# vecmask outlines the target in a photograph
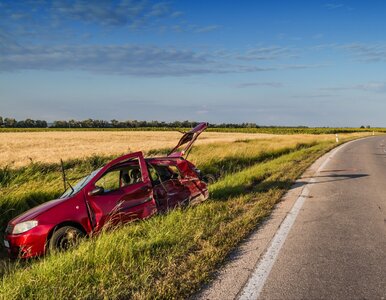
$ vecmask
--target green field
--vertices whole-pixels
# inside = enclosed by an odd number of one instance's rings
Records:
[[[267,140],[242,140],[230,143],[207,144],[195,147],[190,158],[204,172],[215,174],[219,180],[210,186],[210,199],[202,204],[184,209],[178,209],[145,221],[139,221],[100,235],[81,244],[78,248],[66,253],[52,255],[45,258],[24,263],[11,263],[6,260],[1,261],[0,274],[0,297],[4,299],[45,299],[54,297],[60,299],[146,299],[153,298],[174,299],[187,297],[198,290],[202,284],[209,281],[213,273],[229,254],[271,211],[282,196],[313,161],[337,145],[334,140],[325,140],[316,135],[314,139],[303,142],[295,140],[284,145]],[[58,196],[62,187],[58,164],[32,164],[19,169],[3,168],[0,172],[0,226],[2,230],[10,218],[29,208]],[[70,177],[77,177],[98,167],[110,159],[110,157],[93,157],[86,160],[75,160],[66,162]],[[341,142],[358,136],[344,135]],[[151,154],[161,154],[163,150],[153,150]]]

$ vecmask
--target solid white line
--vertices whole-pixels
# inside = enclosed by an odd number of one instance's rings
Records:
[[[289,213],[281,224],[278,230],[273,238],[269,247],[264,255],[257,265],[247,283],[241,293],[239,300],[254,300],[258,299],[260,294],[267,279],[279,253],[281,248],[284,243],[297,216],[310,192],[309,185],[315,182],[315,177],[313,177],[304,187]],[[352,141],[338,147],[331,151],[328,157],[320,166],[315,173],[316,174],[323,170],[328,163],[339,150],[351,143],[356,141]]]

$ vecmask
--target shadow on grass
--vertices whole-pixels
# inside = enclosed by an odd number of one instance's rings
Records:
[[[297,188],[309,184],[320,184],[324,183],[342,181],[366,177],[370,175],[367,174],[335,174],[331,175],[315,176],[309,178],[326,178],[327,180],[318,181],[312,182],[300,180],[299,181],[283,180],[285,181],[275,180],[265,180],[265,178],[261,178],[259,181],[255,181],[251,184],[242,184],[230,187],[226,186],[222,188],[217,189],[211,193],[211,199],[218,201],[226,201],[230,197],[236,197],[246,195],[250,193],[263,193],[273,189],[285,190],[289,190],[293,188]]]
[[[227,201],[227,199],[235,197],[242,196],[252,193],[263,193],[273,189],[284,189],[282,190],[288,189],[292,186],[294,182],[290,180],[286,180],[282,181],[278,180],[266,180],[262,177],[260,180],[256,180],[251,184],[242,184],[230,187],[228,186],[223,187],[211,192],[210,199],[218,201]]]
[[[211,161],[207,164],[200,166],[201,171],[205,174],[210,174],[214,175],[217,179],[231,173],[239,172],[258,163],[262,163],[268,161],[278,158],[281,156],[304,149],[313,147],[316,143],[298,143],[295,147],[279,149],[278,150],[263,152],[255,156],[251,157],[240,156],[236,157],[227,157],[222,159]]]

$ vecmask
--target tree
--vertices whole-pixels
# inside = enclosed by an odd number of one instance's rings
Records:
[[[4,126],[3,125],[3,119],[0,115],[0,127]]]
[[[119,121],[118,121],[114,119],[112,120],[111,121],[111,125],[113,128],[117,128],[119,124]]]
[[[4,126],[7,127],[16,127],[17,121],[13,118],[5,118],[4,121]]]

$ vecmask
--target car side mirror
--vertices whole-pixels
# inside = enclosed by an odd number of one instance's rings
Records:
[[[105,188],[101,187],[96,186],[93,190],[89,191],[88,194],[89,196],[93,196],[100,195],[104,193],[104,189]]]

